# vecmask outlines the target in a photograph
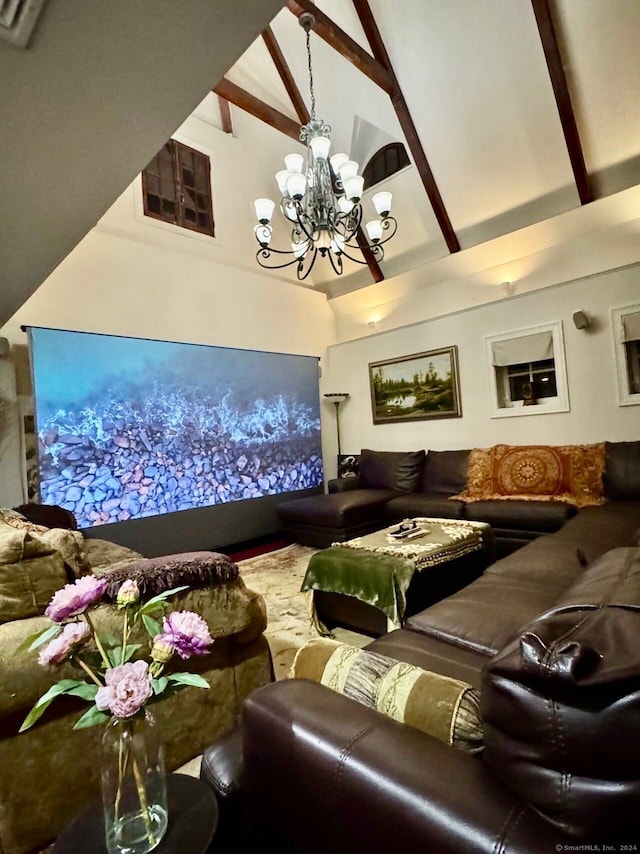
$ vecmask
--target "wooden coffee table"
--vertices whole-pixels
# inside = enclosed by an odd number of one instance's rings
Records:
[[[397,526],[393,525],[376,532],[331,546],[312,555],[301,589],[312,592],[312,618],[319,634],[331,635],[332,629],[338,626],[376,637],[391,629],[401,627],[407,618],[460,589],[478,577],[495,558],[493,534],[489,524],[427,517],[405,520],[414,524],[420,533],[406,540],[394,540],[391,535]]]

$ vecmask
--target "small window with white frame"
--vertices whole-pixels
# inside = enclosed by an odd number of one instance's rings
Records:
[[[562,328],[560,321],[534,327],[485,337],[485,341],[493,396],[493,417],[537,414],[569,411],[569,402]]]
[[[612,325],[614,336],[620,405],[627,405],[640,404],[640,304],[612,309]]]

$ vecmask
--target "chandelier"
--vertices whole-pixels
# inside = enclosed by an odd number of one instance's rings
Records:
[[[311,13],[303,13],[298,20],[305,31],[311,102],[310,121],[300,129],[300,140],[308,145],[306,163],[302,154],[289,154],[284,159],[286,168],[278,172],[275,177],[281,195],[280,210],[287,221],[291,223],[291,246],[289,250],[275,249],[270,246],[273,230],[271,223],[275,202],[266,198],[257,199],[254,204],[258,224],[253,228],[259,247],[255,259],[264,268],[277,270],[297,264],[297,278],[301,281],[308,277],[318,255],[329,260],[336,275],[343,273],[343,256],[358,264],[368,264],[366,259],[353,254],[367,248],[361,229],[363,210],[360,203],[365,179],[358,174],[359,165],[342,152],[329,157],[331,127],[322,120],[316,119],[310,44],[310,35],[315,19]],[[368,248],[378,263],[384,258],[384,245],[394,236],[398,224],[391,215],[391,192],[378,192],[371,199],[379,217],[366,222],[365,227],[369,241]]]

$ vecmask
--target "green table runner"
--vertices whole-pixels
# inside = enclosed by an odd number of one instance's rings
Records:
[[[301,587],[302,591],[325,591],[352,596],[379,609],[386,615],[391,627],[400,627],[406,606],[406,593],[414,573],[483,548],[487,524],[418,517],[416,521],[421,531],[421,535],[404,541],[395,541],[390,535],[395,526],[341,543],[337,543],[312,555]],[[322,634],[330,634],[319,621],[312,601],[311,616],[317,630]]]

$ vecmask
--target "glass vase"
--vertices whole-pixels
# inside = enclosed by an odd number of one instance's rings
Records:
[[[109,854],[144,854],[155,849],[167,830],[167,804],[166,781],[163,751],[154,720],[148,711],[143,716],[124,720],[114,718],[105,728],[102,740],[102,794],[104,814],[106,846]]]

